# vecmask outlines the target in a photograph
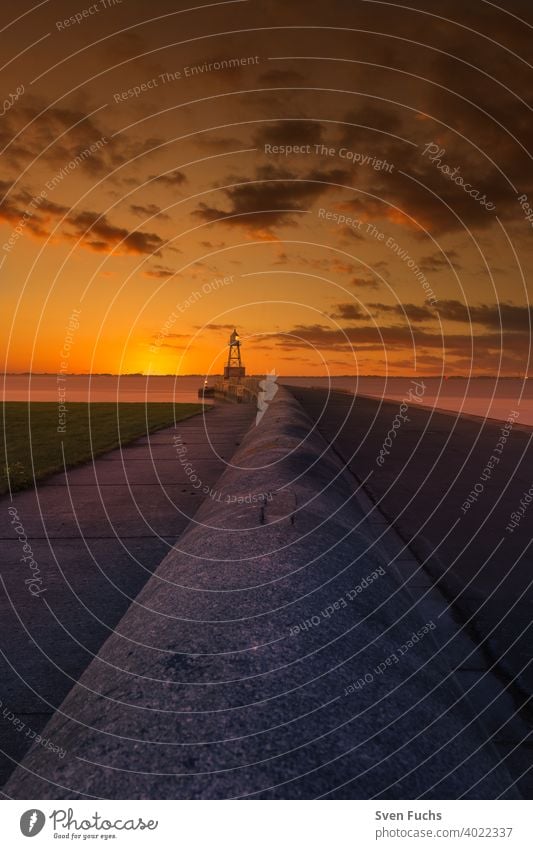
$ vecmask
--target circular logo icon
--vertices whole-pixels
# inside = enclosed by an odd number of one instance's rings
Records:
[[[45,824],[46,818],[44,813],[37,809],[30,809],[22,814],[20,821],[20,828],[23,835],[27,837],[32,837],[37,835],[41,831]]]

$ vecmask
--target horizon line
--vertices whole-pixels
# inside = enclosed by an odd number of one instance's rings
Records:
[[[184,374],[167,373],[151,374],[140,372],[126,372],[122,373],[102,372],[68,372],[60,374],[62,378],[71,377],[140,377],[147,378],[172,377],[176,379],[185,377],[212,378],[222,377],[222,373],[214,373],[208,376],[203,372],[195,372]],[[450,380],[455,379],[497,379],[528,380],[533,378],[529,375],[477,374],[414,374],[417,378]],[[342,378],[351,378],[355,380],[364,378],[411,379],[412,375],[390,374],[379,374],[373,373],[363,374],[343,373],[329,376],[329,379]],[[0,376],[7,377],[12,376],[57,377],[57,372],[20,371],[20,372],[7,371],[1,372]],[[277,377],[307,379],[328,379],[328,375],[298,374],[278,374]],[[247,374],[247,377],[263,377],[263,372]]]

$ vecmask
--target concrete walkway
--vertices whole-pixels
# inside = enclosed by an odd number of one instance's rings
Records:
[[[419,571],[426,575],[427,585],[438,584],[452,605],[458,619],[483,649],[484,665],[461,662],[463,682],[469,683],[471,700],[485,713],[485,721],[498,728],[495,739],[526,799],[533,794],[531,694],[533,690],[533,668],[531,650],[533,642],[533,554],[531,550],[533,503],[511,534],[505,528],[533,481],[533,428],[521,425],[519,416],[498,453],[495,449],[502,436],[503,422],[439,412],[410,403],[407,415],[410,421],[401,423],[381,466],[376,460],[401,404],[334,392],[329,397],[323,389],[290,388],[322,432],[372,498],[371,509],[377,522],[381,516],[387,524],[382,530],[380,543],[385,544],[393,526],[425,569]],[[509,691],[491,704],[491,689],[483,670],[493,667]],[[475,487],[473,501],[464,512],[462,506]],[[482,479],[492,455],[499,459]]]
[[[456,657],[475,659],[475,648],[459,634],[443,603],[412,592],[398,580],[399,567],[416,579],[416,565],[401,552],[401,543],[389,533],[388,545],[396,547],[397,563],[374,543],[377,526],[389,527],[360,501],[354,480],[291,395],[282,386],[259,425],[250,429],[216,487],[220,497],[206,500],[175,547],[160,564],[49,723],[45,735],[65,752],[65,757],[36,745],[8,781],[4,792],[15,798],[262,798],[516,798],[513,781],[453,672]]]
[[[34,489],[0,499],[0,542],[2,549],[0,611],[2,656],[0,660],[0,786],[5,781],[118,622],[162,558],[166,555],[208,495],[202,489],[215,486],[256,412],[252,405],[219,404],[199,415],[97,458],[94,462],[51,477]],[[32,590],[46,590],[34,598],[25,579],[31,579],[28,556],[13,526],[20,520],[42,580]],[[181,458],[190,462],[189,474],[180,462],[174,441],[181,437]]]

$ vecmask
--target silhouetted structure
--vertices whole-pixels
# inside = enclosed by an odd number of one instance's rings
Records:
[[[245,368],[242,363],[240,350],[241,346],[241,340],[235,328],[230,337],[229,344],[229,348],[227,365],[224,368],[224,380],[240,381],[245,375]]]
[[[207,377],[204,381],[204,385],[198,389],[198,397],[203,398],[210,397],[208,398],[214,397],[215,393],[215,387],[210,385],[209,387]]]

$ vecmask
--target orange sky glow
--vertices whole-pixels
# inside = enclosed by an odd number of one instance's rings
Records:
[[[162,0],[153,15],[141,0],[117,3],[76,20],[73,3],[63,0],[50,9],[37,7],[12,25],[4,51],[4,91],[11,94],[0,128],[0,249],[4,371],[173,374],[221,372],[232,327],[240,329],[247,372],[260,374],[273,367],[280,375],[423,374],[525,375],[529,372],[531,312],[528,299],[531,235],[527,204],[533,197],[533,174],[527,149],[533,129],[525,102],[531,89],[531,69],[499,46],[470,57],[472,34],[453,24],[454,3],[449,1],[450,24],[441,21],[419,47],[424,16],[390,6],[385,19],[379,4],[338,3],[345,26],[320,30],[328,25],[327,3],[227,3],[196,11]],[[516,49],[526,56],[525,28],[487,8],[479,42],[482,47],[504,20]],[[5,19],[21,16],[21,6],[8,0]],[[511,87],[485,79],[510,80],[509,63],[513,64]],[[463,24],[470,13],[461,5]]]

